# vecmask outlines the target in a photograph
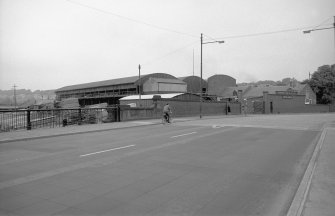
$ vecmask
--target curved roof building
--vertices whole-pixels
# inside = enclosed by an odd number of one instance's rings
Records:
[[[201,78],[197,76],[188,76],[186,77],[180,77],[179,79],[183,81],[187,84],[187,92],[190,93],[200,93],[200,84]],[[203,78],[202,80],[202,84],[203,92],[206,92],[208,87],[208,83]]]
[[[107,101],[109,104],[113,104],[117,103],[118,99],[128,95],[140,94],[165,93],[179,93],[186,92],[187,87],[186,83],[175,77],[171,75],[163,73],[154,73],[152,74],[142,75],[140,79],[136,76],[100,81],[74,85],[68,86],[63,87],[56,90],[57,99],[60,100],[67,98],[77,98],[82,101],[85,100],[92,99],[91,101],[93,103],[103,102]],[[99,99],[98,102],[96,100]]]
[[[213,95],[222,96],[223,94],[223,93],[227,87],[232,87],[236,86],[236,79],[227,75],[214,75],[208,78],[208,93],[209,95]]]

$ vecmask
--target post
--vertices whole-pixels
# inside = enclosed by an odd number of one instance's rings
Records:
[[[138,67],[139,71],[139,87],[138,85],[139,93],[139,108],[141,105],[141,92],[140,85],[141,87],[140,78],[140,73],[141,67],[140,63]]]
[[[117,105],[116,108],[116,122],[120,122],[121,121],[120,118],[121,110],[119,105]]]
[[[78,125],[81,125],[82,123],[82,117],[81,108],[79,108],[78,111]]]
[[[14,99],[15,109],[17,109],[17,105],[16,94],[16,87],[18,87],[14,84],[13,86],[14,90]]]
[[[27,113],[27,130],[31,130],[31,122],[30,115],[30,111],[28,108]]]
[[[201,77],[200,82],[200,111],[199,109],[200,113],[200,120],[202,117],[202,88],[203,90],[202,83],[202,53],[203,37],[203,33],[201,33],[201,48],[200,59],[201,57],[200,66],[200,79]]]

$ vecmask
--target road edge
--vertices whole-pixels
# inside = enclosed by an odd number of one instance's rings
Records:
[[[323,128],[321,134],[313,152],[313,153],[303,177],[292,201],[289,209],[286,215],[287,216],[301,216],[308,196],[311,184],[311,182],[313,178],[319,156],[327,133],[327,128]]]

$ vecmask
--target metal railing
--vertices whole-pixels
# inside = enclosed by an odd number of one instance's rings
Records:
[[[27,109],[21,110],[12,110],[0,111],[0,132],[4,132],[9,131],[26,129],[29,130],[37,128],[50,127],[48,128],[59,127],[65,127],[63,126],[78,124],[76,125],[87,124],[93,124],[107,122],[115,122],[120,120],[120,111],[119,107],[109,107],[107,108],[90,108],[68,109],[54,109],[32,110]]]

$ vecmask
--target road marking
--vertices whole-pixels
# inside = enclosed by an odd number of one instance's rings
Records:
[[[95,152],[87,154],[81,155],[80,156],[80,157],[84,157],[97,154],[106,152],[118,150],[127,148],[135,146],[136,145],[130,145],[126,146],[115,148],[102,151]]]
[[[184,134],[173,136],[170,138],[177,138],[178,137],[185,136],[197,133],[198,132],[193,132]]]
[[[137,121],[133,121],[133,123],[146,125],[151,124],[153,124],[153,122]]]

